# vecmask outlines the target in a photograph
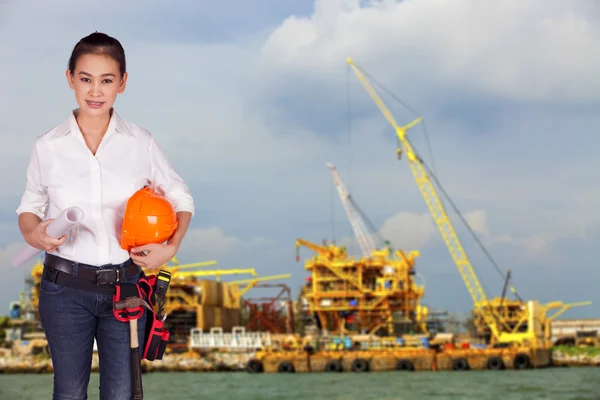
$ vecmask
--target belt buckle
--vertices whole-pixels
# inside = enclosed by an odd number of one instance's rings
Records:
[[[113,284],[121,281],[121,269],[111,269],[105,268],[107,269],[100,269],[96,270],[96,284],[98,285],[109,284]],[[109,278],[113,278],[112,280]]]

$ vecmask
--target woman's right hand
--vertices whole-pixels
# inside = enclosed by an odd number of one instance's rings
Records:
[[[51,237],[46,234],[46,229],[49,224],[54,220],[52,219],[48,219],[37,224],[34,228],[25,238],[28,244],[35,248],[46,251],[46,252],[50,253],[63,244],[66,239],[66,234],[61,237],[62,238],[56,239]]]

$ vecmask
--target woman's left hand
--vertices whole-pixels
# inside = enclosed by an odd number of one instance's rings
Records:
[[[136,264],[149,270],[153,270],[158,268],[174,257],[177,251],[177,247],[172,244],[146,244],[148,245],[139,246],[131,249],[130,256],[134,262]]]

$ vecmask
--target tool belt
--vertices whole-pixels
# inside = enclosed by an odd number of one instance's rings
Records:
[[[146,309],[149,313],[146,319],[144,346],[142,358],[151,361],[162,358],[170,335],[168,331],[164,329],[164,307],[166,300],[166,294],[171,278],[170,272],[161,269],[156,275],[145,275],[140,267],[130,259],[121,264],[98,267],[72,261],[46,253],[44,261],[43,279],[49,282],[87,291],[112,295],[114,305],[118,302],[129,297],[139,297],[149,305],[150,310],[143,306],[121,309],[113,308],[113,315],[118,321],[127,322],[141,318]],[[137,283],[127,283],[128,279],[142,273]]]

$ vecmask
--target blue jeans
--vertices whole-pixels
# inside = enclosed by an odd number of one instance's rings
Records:
[[[49,344],[54,371],[53,400],[86,400],[90,377],[94,338],[97,342],[100,378],[100,400],[131,400],[131,373],[130,330],[128,322],[120,322],[114,316],[112,310],[112,295],[89,292],[49,282],[42,279],[40,285],[38,309],[42,326]],[[147,309],[138,321],[138,334],[141,354],[144,346],[145,326],[147,314]],[[129,278],[128,283],[137,283],[139,276]]]

